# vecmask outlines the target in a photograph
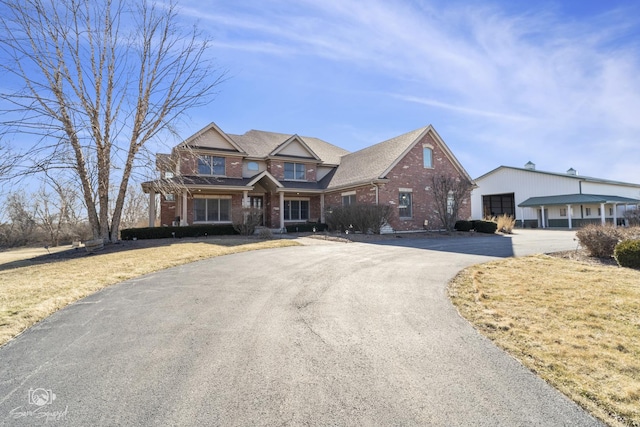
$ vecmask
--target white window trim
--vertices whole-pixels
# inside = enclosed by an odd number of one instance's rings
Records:
[[[411,215],[409,216],[400,216],[400,209],[401,209],[398,198],[398,218],[401,220],[409,220],[413,219],[413,198],[411,195],[410,205]],[[411,193],[412,195],[412,189],[400,188],[399,188],[398,192],[398,196],[402,193]]]
[[[434,150],[434,146],[430,144],[423,144],[423,157],[424,155],[424,149],[428,149],[427,148],[431,151],[431,162],[430,160],[431,165],[429,166],[425,166],[424,163],[424,157],[423,160],[423,168],[428,169],[434,169],[434,163],[433,158]]]
[[[298,162],[283,162],[283,180],[288,181],[306,182],[308,181],[306,177],[308,172],[307,165],[306,163]],[[284,174],[286,174],[285,167],[287,163],[293,164],[294,166],[294,177],[296,173],[295,166],[296,165],[304,165],[305,177],[304,179],[290,178],[286,178]],[[293,200],[295,199],[291,199],[289,200]]]
[[[342,192],[341,195],[342,197],[347,196],[356,195],[356,191],[354,190],[352,191]]]
[[[285,224],[286,223],[298,223],[301,221],[309,221],[311,212],[311,202],[309,197],[285,197],[284,200],[285,205],[287,201],[307,201],[309,204],[309,210],[308,214],[309,218],[305,219],[284,219]]]
[[[207,155],[201,154],[197,156],[196,168],[199,176],[210,176],[225,177],[227,176],[226,171],[227,173],[226,162],[226,158],[222,156],[214,155]],[[223,159],[224,163],[224,169],[225,173],[223,174],[213,174],[215,173],[208,174],[204,174],[200,173],[199,168],[199,160],[205,157],[209,157],[213,162],[213,158],[217,157]],[[211,167],[211,172],[213,172],[214,168],[212,164]]]
[[[195,194],[192,199],[220,199],[231,200],[233,196],[229,195],[205,195]],[[193,224],[228,224],[232,223],[232,220],[222,221],[197,221],[195,218],[195,204],[194,202],[193,211]],[[229,214],[231,218],[231,211],[233,208],[232,203],[230,203],[230,210]]]

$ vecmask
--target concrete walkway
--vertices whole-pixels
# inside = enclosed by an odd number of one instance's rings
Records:
[[[572,232],[532,231],[509,237],[490,236],[467,239],[413,239],[405,237],[370,244],[313,242],[313,245],[244,253],[216,258],[174,268],[111,287],[58,312],[0,349],[0,421],[8,425],[38,425],[55,421],[63,425],[216,425],[224,426],[267,425],[441,425],[532,426],[600,425],[597,421],[478,334],[453,308],[446,296],[446,284],[461,268],[500,257],[538,252],[546,244],[553,250],[576,248]]]

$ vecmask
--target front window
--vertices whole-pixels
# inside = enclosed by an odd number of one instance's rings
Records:
[[[306,168],[305,164],[299,163],[290,163],[286,162],[288,163],[284,163],[284,179],[289,180],[306,180]]]
[[[198,159],[198,173],[201,175],[225,175],[225,160],[223,157],[209,156],[200,156]]]
[[[585,215],[587,216],[591,216],[591,208],[585,208]]]
[[[412,218],[412,193],[408,192],[400,192],[399,195],[399,203],[398,207],[399,211],[399,218]]]
[[[194,199],[194,222],[230,222],[231,199],[213,198]]]
[[[566,217],[567,215],[567,208],[560,208],[560,216],[562,217]]]
[[[346,195],[342,196],[342,205],[344,206],[348,206],[356,204],[356,194],[352,194],[350,195]]]
[[[284,219],[288,221],[307,221],[309,218],[309,201],[305,200],[285,200]]]

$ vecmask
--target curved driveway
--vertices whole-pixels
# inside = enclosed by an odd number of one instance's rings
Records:
[[[453,308],[446,295],[446,284],[461,268],[497,257],[575,248],[572,232],[524,231],[513,237],[490,236],[467,239],[394,239],[378,244],[318,242],[307,246],[244,253],[216,258],[174,268],[116,285],[65,308],[0,348],[0,421],[10,425],[37,425],[56,421],[62,425],[224,425],[443,425],[529,426],[534,425],[595,425],[599,423],[476,332]]]

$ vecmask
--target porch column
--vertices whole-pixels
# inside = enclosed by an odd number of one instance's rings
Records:
[[[522,228],[525,228],[525,218],[524,213],[525,211],[523,207],[521,209],[521,224]]]
[[[603,203],[600,204],[601,220],[601,224],[604,225],[606,224],[605,213],[605,204]]]
[[[246,207],[250,207],[248,194],[248,190],[244,190],[243,193],[242,206],[246,208]]]
[[[568,224],[568,228],[571,229],[572,229],[572,208],[570,204],[568,204],[567,207]]]
[[[156,215],[155,208],[155,202],[156,196],[155,191],[152,187],[149,191],[149,227],[154,227],[155,225],[155,219]]]
[[[544,205],[542,205],[541,208],[541,219],[542,221],[541,228],[546,228],[545,226],[546,222],[545,220]]]
[[[284,192],[280,192],[279,195],[279,202],[280,208],[279,212],[280,222],[280,228],[282,231],[285,227],[284,222]]]
[[[188,225],[187,220],[187,191],[183,189],[182,196],[181,211],[180,222],[180,226],[184,226]]]
[[[321,212],[320,219],[321,223],[325,224],[325,196],[323,192],[320,196],[320,208]]]
[[[617,227],[617,204],[614,203],[613,206],[613,223],[614,227]]]

